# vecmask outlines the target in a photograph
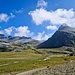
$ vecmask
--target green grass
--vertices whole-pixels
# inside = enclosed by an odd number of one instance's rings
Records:
[[[55,54],[54,57],[51,58],[45,61],[44,58],[51,56],[50,54],[45,53],[47,54],[39,54],[35,52],[37,51],[32,50],[28,49],[30,50],[24,50],[20,52],[1,52],[0,55],[0,75],[4,74],[2,75],[9,75],[7,74],[11,72],[13,74],[11,75],[16,75],[14,74],[19,73],[24,71],[31,70],[37,68],[45,67],[49,65],[50,66],[58,65],[61,64],[69,62],[71,59],[75,59],[75,56],[71,57],[67,56],[68,57],[63,57],[64,55],[61,57],[55,57]],[[53,56],[53,53],[52,55]]]

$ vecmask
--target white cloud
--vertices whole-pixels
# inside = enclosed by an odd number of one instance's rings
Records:
[[[16,33],[13,35],[18,36],[22,36],[20,37],[24,36],[28,36],[32,35],[32,34],[28,28],[28,26],[21,26],[17,28],[14,29],[16,29]]]
[[[41,9],[37,9],[33,11],[30,11],[29,14],[30,15],[32,16],[32,19],[36,25],[41,25],[43,22],[48,21],[50,24],[55,25],[66,23],[67,24],[70,26],[73,26],[71,27],[75,26],[75,11],[74,13],[73,9],[65,10],[67,9],[58,9],[54,11],[47,11],[46,9],[40,8]]]
[[[46,29],[51,30],[55,30],[59,29],[55,26],[50,25],[46,27]]]
[[[21,10],[13,10],[14,13],[23,13],[23,8],[19,9]]]
[[[34,11],[29,12],[29,15],[31,15],[33,20],[36,25],[39,25],[43,23],[43,21],[44,21],[48,20],[49,16],[48,12],[44,9],[40,8],[42,9],[37,9]]]
[[[16,17],[15,16],[15,15],[12,14],[14,13],[10,13],[9,19],[12,18]]]
[[[44,8],[47,7],[47,2],[43,0],[39,0],[37,4],[37,8],[38,7]]]
[[[2,13],[0,15],[0,22],[6,22],[10,19],[14,17],[16,17],[11,13],[10,12],[10,16],[6,14]]]
[[[16,27],[10,26],[12,27],[7,28],[3,30],[0,30],[1,35],[2,34],[5,34],[10,35],[23,37],[22,36],[30,37],[33,36],[33,32],[31,32],[28,28],[28,26],[24,26]]]
[[[6,29],[4,29],[4,30],[6,34],[11,35],[12,31],[13,31],[14,27],[10,27]]]
[[[33,38],[37,40],[42,41],[46,40],[52,36],[52,34],[45,34],[44,30],[42,33],[38,33],[38,35],[33,37]]]

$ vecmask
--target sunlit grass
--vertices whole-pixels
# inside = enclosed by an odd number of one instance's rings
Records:
[[[15,75],[15,73],[24,72],[22,71],[32,70],[32,69],[44,67],[49,66],[53,66],[61,64],[66,63],[70,61],[72,58],[74,61],[75,57],[75,56],[71,57],[67,56],[65,57],[61,56],[63,57],[52,57],[49,59],[45,61],[45,60],[43,59],[47,57],[52,55],[48,54],[39,54],[34,51],[34,50],[28,49],[30,50],[24,50],[20,52],[1,52],[0,55],[0,75],[3,74],[5,75],[11,72],[13,75]]]

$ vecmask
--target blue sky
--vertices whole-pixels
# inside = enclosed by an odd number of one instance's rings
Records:
[[[32,37],[33,39],[42,40],[46,40],[53,35],[53,34],[58,28],[58,27],[64,23],[65,23],[72,27],[75,27],[75,0],[0,0],[0,34],[10,35],[15,36],[23,36]]]

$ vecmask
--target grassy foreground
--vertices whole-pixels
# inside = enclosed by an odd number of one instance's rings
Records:
[[[20,52],[0,52],[0,75],[8,75],[9,74],[14,75],[21,72],[34,69],[36,68],[40,68],[48,66],[53,66],[65,63],[69,62],[71,59],[75,60],[75,56],[69,57],[70,56],[66,56],[63,54],[64,55],[60,54],[53,54],[43,53],[39,53],[36,51],[30,49],[28,50],[24,50]],[[45,60],[48,56],[49,59]],[[62,55],[61,57],[59,56]]]

